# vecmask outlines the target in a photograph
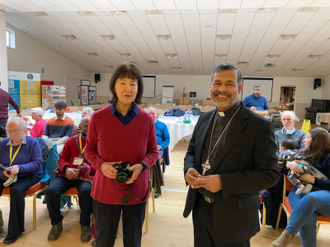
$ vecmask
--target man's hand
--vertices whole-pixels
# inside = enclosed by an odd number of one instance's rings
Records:
[[[214,175],[202,176],[200,177],[197,182],[200,186],[213,193],[215,193],[223,189],[222,188],[222,187],[220,175],[216,174],[212,174]]]
[[[134,182],[138,177],[142,171],[143,169],[143,165],[139,163],[129,167],[128,170],[129,170],[133,172],[131,177],[126,181],[126,184],[130,184]]]
[[[15,176],[14,175],[19,173],[19,166],[17,165],[12,166],[6,168],[10,170],[10,174],[8,171],[4,170],[4,175],[7,177]]]
[[[161,146],[157,145],[158,150],[161,150]]]
[[[251,106],[250,109],[251,111],[255,111],[257,108],[253,106]]]
[[[79,169],[71,168],[67,168],[65,171],[66,175],[66,178],[70,180],[76,180],[78,179]]]
[[[105,176],[111,179],[115,179],[117,175],[118,172],[119,171],[112,166],[116,163],[120,163],[123,161],[118,161],[120,162],[104,162],[101,166],[101,170],[104,176]]]
[[[21,113],[17,113],[16,116],[17,117],[22,117],[22,114]]]
[[[185,179],[188,184],[194,189],[197,189],[202,187],[201,185],[197,183],[198,178],[202,176],[201,175],[196,169],[192,168],[188,168],[188,169],[185,175]]]

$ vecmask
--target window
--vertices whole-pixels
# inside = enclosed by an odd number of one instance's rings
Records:
[[[10,29],[11,28],[6,28],[6,43],[7,47],[14,49],[15,49],[15,31]]]

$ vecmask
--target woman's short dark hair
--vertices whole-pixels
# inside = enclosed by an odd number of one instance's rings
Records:
[[[306,158],[310,164],[314,165],[323,157],[327,157],[330,153],[330,137],[328,132],[324,129],[320,127],[317,127],[310,130],[309,131],[310,135],[311,133],[311,139],[312,137],[310,144],[309,149],[307,152]]]
[[[126,63],[119,65],[113,74],[110,80],[110,90],[113,96],[109,102],[113,104],[114,105],[116,105],[118,98],[115,92],[115,85],[117,80],[123,78],[127,78],[133,80],[137,80],[138,87],[138,91],[136,97],[134,101],[136,104],[140,104],[143,93],[143,82],[141,73],[138,68],[134,64],[130,63]]]

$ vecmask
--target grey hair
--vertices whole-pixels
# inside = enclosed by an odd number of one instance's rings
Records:
[[[26,123],[23,119],[23,118],[18,117],[16,118],[10,118],[7,122],[6,126],[6,130],[8,129],[8,125],[13,122],[16,122],[20,128],[24,131],[27,129]]]
[[[151,109],[155,110],[156,114],[158,114],[158,110],[154,107],[153,106],[149,106],[147,110],[147,111]]]
[[[299,120],[299,119],[295,114],[293,111],[282,111],[284,112],[280,112],[281,118],[282,121],[284,115],[290,115],[291,119],[296,120],[300,121]]]
[[[225,63],[218,65],[214,70],[211,76],[211,82],[213,82],[215,73],[219,72],[220,71],[226,71],[233,70],[237,72],[237,85],[239,86],[241,85],[243,81],[243,77],[240,71],[235,65],[228,63]]]
[[[33,108],[31,109],[32,113],[36,113],[35,114],[40,116],[43,117],[44,113],[43,109],[39,107],[37,108]]]
[[[260,84],[255,84],[253,88],[253,89],[257,87],[263,88],[262,87],[262,85]]]
[[[90,116],[94,111],[91,107],[85,107],[81,110],[83,111],[87,111]]]

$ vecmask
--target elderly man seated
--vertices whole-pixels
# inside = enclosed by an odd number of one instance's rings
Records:
[[[86,117],[90,117],[94,111],[91,107],[84,107],[82,110],[81,116],[83,117],[81,118]],[[76,134],[80,134],[81,132],[81,130],[79,126],[76,132]]]
[[[24,132],[26,129],[26,122],[21,118],[10,118],[6,125],[7,133],[9,137],[5,138],[0,141],[0,162],[2,165],[0,169],[0,196],[5,186],[11,185],[10,194],[10,208],[8,230],[8,234],[4,241],[5,244],[10,244],[16,241],[21,234],[25,231],[24,226],[24,221],[25,201],[24,194],[31,186],[40,181],[43,173],[42,160],[42,155],[40,147],[36,139],[25,135]]]
[[[146,110],[153,119],[155,124],[155,128],[157,141],[157,145],[160,159],[163,155],[163,152],[165,148],[167,148],[170,142],[170,138],[167,126],[166,124],[158,120],[158,116],[159,116],[157,109],[156,110],[154,107],[150,107]],[[155,186],[153,185],[153,186],[155,190],[155,198],[157,198],[161,195],[161,191],[160,186]],[[158,176],[154,176],[157,174],[153,174],[153,183],[154,183],[155,179],[154,178],[156,177],[158,181],[158,185],[160,184],[161,186],[165,184],[164,183],[162,177]],[[159,173],[161,174],[159,159],[155,167],[159,167]]]
[[[52,227],[48,235],[48,240],[56,240],[58,239],[63,228],[62,222],[63,218],[60,211],[60,204],[61,194],[74,186],[77,187],[80,207],[81,211],[80,217],[81,233],[81,241],[88,241],[91,239],[90,218],[93,211],[93,205],[92,207],[93,200],[91,196],[90,196],[92,184],[91,182],[95,172],[94,168],[90,166],[90,165],[83,155],[85,149],[87,133],[90,119],[87,117],[83,117],[80,124],[82,133],[76,136],[69,138],[65,144],[58,162],[59,166],[59,174],[51,180],[46,193],[47,199],[47,207],[49,212],[49,216],[51,220]]]
[[[65,110],[67,106],[66,102],[62,100],[55,102],[54,106],[56,110],[56,116],[48,120],[46,126],[44,133],[43,138],[49,138],[54,141],[57,145],[57,148],[58,154],[61,154],[64,144],[74,133],[74,122],[71,118],[66,115],[65,114]]]
[[[42,108],[34,108],[30,111],[32,111],[31,117],[35,122],[30,132],[30,136],[34,137],[35,138],[41,138],[43,134],[46,127],[46,120],[42,118],[44,114],[44,112]]]

